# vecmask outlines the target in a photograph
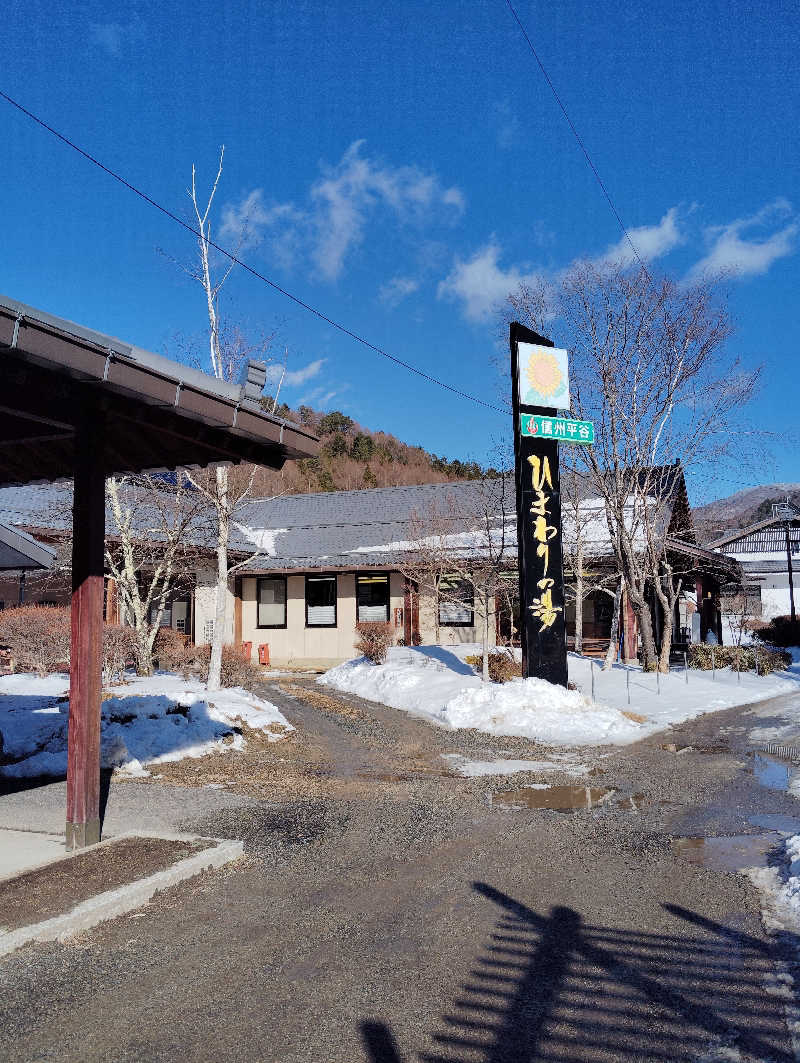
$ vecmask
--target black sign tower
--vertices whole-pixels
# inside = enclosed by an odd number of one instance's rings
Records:
[[[520,633],[522,653],[522,673],[524,677],[535,676],[566,687],[568,680],[563,572],[561,508],[558,443],[556,439],[521,434],[521,414],[556,415],[557,409],[528,406],[520,403],[519,374],[519,342],[553,348],[553,342],[514,321],[510,326],[511,358],[520,595]]]

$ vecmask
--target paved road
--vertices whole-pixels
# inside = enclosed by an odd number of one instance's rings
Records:
[[[753,816],[800,815],[795,798],[759,786],[750,772],[748,731],[757,721],[740,709],[718,713],[624,751],[589,753],[593,786],[614,787],[615,799],[595,811],[571,814],[492,807],[490,795],[508,780],[463,780],[438,771],[440,752],[544,754],[527,742],[448,732],[348,696],[343,702],[356,715],[339,714],[271,689],[270,696],[330,754],[313,764],[318,785],[310,799],[208,801],[209,791],[127,784],[138,803],[152,796],[163,818],[165,795],[181,793],[182,826],[246,840],[245,862],[175,888],[141,912],[106,925],[66,945],[30,947],[0,962],[0,1058],[6,1060],[167,1061],[285,1061],[289,1063],[493,1063],[675,1060],[796,1061],[786,1022],[786,998],[776,991],[776,947],[763,933],[755,891],[743,876],[693,865],[673,855],[671,835],[753,833]],[[698,750],[676,755],[659,748],[666,740]],[[575,781],[552,770],[522,780]],[[776,703],[758,710],[767,718],[781,708]],[[109,810],[122,800],[112,788]]]

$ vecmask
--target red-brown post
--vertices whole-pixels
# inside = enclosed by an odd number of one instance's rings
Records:
[[[71,629],[70,706],[68,738],[67,805],[66,837],[68,850],[97,843],[100,838],[99,800],[100,790],[100,744],[105,512],[105,474],[102,424],[100,414],[88,408],[83,414],[76,430],[73,521]]]

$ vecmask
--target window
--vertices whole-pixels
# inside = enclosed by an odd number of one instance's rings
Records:
[[[389,575],[363,575],[356,578],[357,601],[357,616],[358,622],[388,622],[389,616]]]
[[[327,576],[307,576],[305,589],[306,593],[306,627],[335,627],[337,623],[337,577],[333,575]]]
[[[474,591],[468,581],[454,577],[444,577],[440,583],[439,596],[439,622],[441,626],[454,626],[469,627],[474,625]]]
[[[286,620],[287,585],[285,576],[260,577],[257,581],[257,628],[286,628]]]

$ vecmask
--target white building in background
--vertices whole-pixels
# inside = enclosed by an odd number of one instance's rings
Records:
[[[791,611],[791,587],[794,593],[795,608],[800,614],[800,511],[788,501],[772,505],[773,512],[770,518],[720,538],[710,544],[710,548],[722,552],[740,562],[742,567],[744,586],[753,599],[760,602],[760,619],[768,621],[777,616],[789,615]]]

